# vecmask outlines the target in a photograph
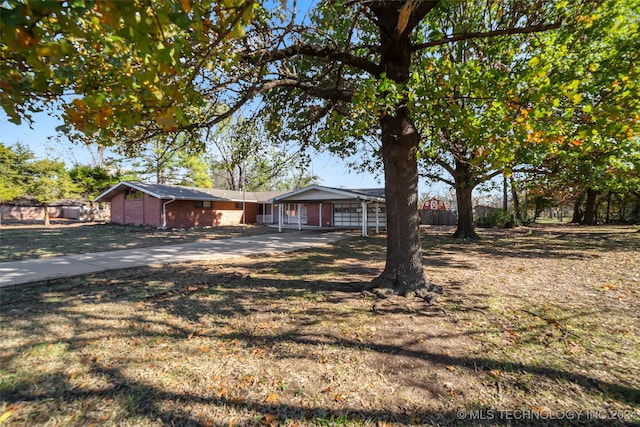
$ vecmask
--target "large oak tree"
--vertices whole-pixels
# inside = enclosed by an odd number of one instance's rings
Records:
[[[35,3],[12,0],[2,12],[2,81],[0,97],[4,109],[15,122],[54,100],[65,104],[64,119],[88,133],[100,129],[108,142],[134,145],[161,134],[182,133],[198,139],[200,130],[222,122],[261,95],[270,94],[269,102],[282,107],[280,126],[298,129],[301,139],[308,136],[313,143],[345,152],[359,152],[359,142],[378,134],[378,143],[372,147],[380,156],[384,165],[388,230],[386,267],[375,283],[403,295],[427,293],[429,286],[423,272],[417,204],[418,163],[417,154],[422,139],[413,114],[420,107],[414,74],[421,62],[415,60],[418,52],[464,40],[498,38],[551,30],[562,25],[568,15],[579,13],[578,8],[589,7],[589,2],[575,4],[564,1],[474,0],[489,12],[476,28],[455,27],[442,29],[430,27],[426,18],[461,3],[457,1],[402,0],[317,1],[306,19],[295,16],[295,4],[265,2],[270,8],[250,0],[155,2],[139,0],[131,2],[81,1]],[[314,133],[305,133],[300,120],[316,125]]]

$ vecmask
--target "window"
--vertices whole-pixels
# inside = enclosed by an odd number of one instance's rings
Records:
[[[198,208],[211,208],[212,206],[212,202],[210,201],[195,201],[195,207]]]
[[[241,202],[235,202],[235,209],[243,209],[243,203]]]

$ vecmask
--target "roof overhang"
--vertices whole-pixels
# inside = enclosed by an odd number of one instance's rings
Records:
[[[385,198],[380,196],[366,193],[366,190],[359,190],[339,189],[328,187],[314,185],[275,197],[271,200],[275,203],[299,203],[329,201],[353,200],[385,202]]]
[[[201,191],[195,191],[187,188],[183,189],[176,187],[171,189],[171,193],[166,193],[152,190],[143,184],[133,182],[123,181],[111,187],[96,197],[93,201],[96,202],[102,202],[109,201],[117,194],[127,190],[128,189],[135,189],[156,198],[163,200],[182,200],[205,201],[227,201],[227,199],[214,196]]]

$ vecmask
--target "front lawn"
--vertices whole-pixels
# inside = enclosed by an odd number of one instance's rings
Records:
[[[248,226],[222,227],[160,230],[155,228],[96,223],[73,223],[69,224],[55,224],[48,227],[29,225],[1,225],[0,230],[0,262],[14,261],[37,258],[125,249],[131,249],[193,242],[205,240],[244,236],[277,232],[276,229],[263,226]]]
[[[384,236],[344,240],[332,246],[276,256],[132,269],[3,289],[0,295],[1,419],[9,425],[215,426],[418,425],[469,425],[483,417],[485,425],[544,424],[633,425],[640,422],[640,233],[629,227],[588,228],[565,226],[544,227],[507,231],[481,230],[481,243],[451,240],[441,227],[424,229],[425,272],[445,292],[434,305],[396,297],[380,300],[361,290],[384,267]]]

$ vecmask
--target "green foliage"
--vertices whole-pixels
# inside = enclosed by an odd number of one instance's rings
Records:
[[[33,154],[24,147],[20,145],[13,147],[9,147],[0,142],[0,175],[2,178],[0,181],[0,202],[5,201],[10,201],[16,198],[24,196],[27,190],[28,177],[24,168],[25,163],[33,158]]]
[[[93,199],[102,192],[120,181],[121,177],[118,175],[114,175],[104,168],[84,165],[76,165],[69,170],[69,177],[78,189],[79,194],[84,198],[89,199]]]
[[[1,5],[0,16],[2,26],[0,75],[2,83],[0,99],[6,113],[15,124],[30,118],[32,113],[59,102],[64,105],[66,121],[82,131],[106,130],[105,135],[113,134],[122,128],[150,127],[151,132],[168,132],[188,123],[191,118],[190,106],[203,106],[206,101],[193,84],[194,80],[219,80],[217,73],[229,67],[236,59],[230,49],[232,40],[244,36],[245,28],[253,19],[259,7],[257,2],[240,0],[163,2],[139,1],[110,1],[78,0],[66,2],[9,0]],[[187,69],[194,64],[202,65],[198,70]]]
[[[74,198],[79,195],[79,188],[73,181],[66,170],[65,165],[62,161],[56,160],[44,159],[31,162],[28,165],[28,171],[30,178],[27,188],[27,194],[32,196],[45,205],[53,201]]]
[[[519,219],[516,212],[511,210],[496,209],[486,216],[478,217],[476,221],[478,227],[487,228],[491,228],[495,227],[508,229],[509,228],[513,228],[522,225],[523,222]]]

